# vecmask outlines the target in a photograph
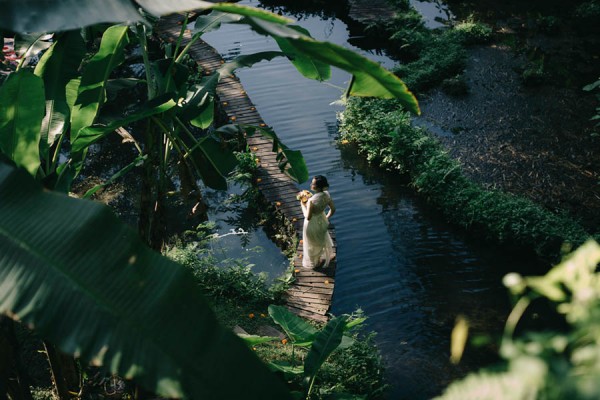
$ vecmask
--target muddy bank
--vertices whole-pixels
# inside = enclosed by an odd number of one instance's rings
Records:
[[[420,97],[424,121],[440,129],[440,138],[454,157],[460,160],[466,173],[474,180],[484,185],[527,197],[552,210],[558,211],[565,210],[594,233],[600,221],[600,171],[597,164],[600,139],[592,135],[593,125],[588,119],[593,115],[596,102],[594,97],[576,87],[569,88],[546,85],[535,87],[524,87],[519,71],[526,62],[525,57],[516,54],[507,46],[492,45],[470,49],[464,76],[469,88],[469,94],[461,97],[448,96],[438,89]]]

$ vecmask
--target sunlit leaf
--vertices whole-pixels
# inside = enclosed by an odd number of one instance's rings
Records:
[[[210,101],[204,102],[202,107],[198,109],[199,113],[194,119],[190,120],[190,124],[197,127],[201,129],[206,129],[211,126],[214,119],[214,114],[215,106],[213,100],[208,100]]]
[[[451,334],[451,354],[450,359],[453,364],[458,364],[462,357],[467,340],[468,336],[469,327],[468,322],[463,316],[458,316],[454,327]]]
[[[40,147],[45,157],[48,149],[54,143],[55,138],[66,132],[70,118],[70,109],[67,102],[66,87],[70,80],[76,78],[79,74],[78,70],[85,52],[85,44],[79,31],[72,31],[57,36],[54,43],[44,54],[36,66],[34,73],[44,80],[46,103],[46,112],[42,127]]]
[[[279,338],[275,337],[262,336],[256,335],[240,334],[236,335],[245,342],[248,346],[252,346],[279,340]]]
[[[47,100],[45,115],[42,121],[40,135],[40,151],[45,159],[49,158],[48,150],[54,143],[57,137],[64,134],[67,131],[69,122],[70,112],[69,108],[65,100]]]
[[[212,32],[211,31],[219,29],[223,23],[229,23],[238,22],[244,17],[236,14],[225,13],[217,11],[214,11],[207,15],[202,15],[198,16],[194,24],[194,28],[191,33],[203,32],[202,33]]]
[[[289,41],[295,48],[316,59],[344,70],[352,74],[354,78],[349,90],[349,95],[375,97],[389,99],[396,98],[408,110],[416,114],[420,114],[420,110],[416,99],[403,82],[395,75],[377,63],[350,50],[332,43],[312,41],[301,38]]]

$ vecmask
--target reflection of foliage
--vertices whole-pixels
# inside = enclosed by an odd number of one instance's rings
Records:
[[[544,276],[524,278],[517,274],[508,274],[504,280],[505,284],[518,299],[507,321],[499,353],[505,361],[501,366],[486,369],[470,375],[465,379],[451,385],[440,399],[531,399],[535,398],[552,399],[597,399],[600,395],[600,273],[595,270],[600,260],[600,246],[594,242],[588,242]],[[540,331],[527,331],[515,336],[516,327],[523,322],[523,314],[533,302],[549,300],[558,314],[563,316],[568,326],[567,330],[552,330],[546,327]]]
[[[274,13],[283,13],[287,15],[291,15],[296,20],[301,21],[306,18],[312,16],[318,17],[324,20],[337,17],[346,13],[346,2],[331,1],[323,0],[307,0],[300,2],[292,0],[264,0],[260,2],[260,7],[265,9]]]

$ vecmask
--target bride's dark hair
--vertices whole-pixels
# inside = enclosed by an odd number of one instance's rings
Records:
[[[315,185],[316,187],[322,190],[326,190],[329,186],[328,182],[325,176],[320,175],[316,175],[315,177],[314,175]]]

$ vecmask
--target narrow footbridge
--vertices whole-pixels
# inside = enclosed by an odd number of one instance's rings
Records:
[[[303,215],[299,203],[295,198],[300,189],[291,178],[280,171],[275,153],[271,152],[273,143],[270,139],[256,135],[247,138],[248,146],[260,161],[255,183],[265,198],[293,225],[298,236],[298,246],[293,264],[295,280],[286,293],[286,305],[290,310],[303,317],[325,323],[329,318],[329,311],[335,283],[336,257],[325,270],[310,270],[302,267],[302,237]],[[266,125],[237,78],[233,75],[222,78],[217,87],[217,93],[221,108],[226,114],[227,120],[234,123],[262,126]],[[189,54],[207,75],[219,68],[224,62],[216,50],[199,39],[190,49]],[[158,27],[158,33],[163,41],[172,42],[178,38],[184,16],[176,14],[161,18]],[[190,32],[186,32],[181,46],[187,45],[191,38]],[[334,230],[331,226],[330,233],[334,242],[334,252],[337,248]]]

